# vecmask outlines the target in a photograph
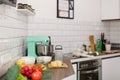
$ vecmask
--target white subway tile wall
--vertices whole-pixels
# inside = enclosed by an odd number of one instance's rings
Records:
[[[109,39],[110,37],[110,29],[109,25],[110,26],[109,22],[92,22],[80,21],[61,19],[51,20],[53,19],[42,19],[34,17],[29,17],[28,31],[28,35],[31,36],[51,36],[52,41],[51,39],[53,45],[58,45],[58,44],[63,46],[63,52],[66,53],[72,52],[75,48],[82,46],[82,44],[86,44],[89,45],[89,35],[95,35],[95,43],[97,39],[100,38],[100,33],[103,32],[105,33],[105,38]]]
[[[120,21],[119,20],[117,21],[111,21],[110,26],[110,39],[112,43],[120,43]]]
[[[27,36],[27,22],[28,18],[22,14],[21,14],[18,12],[17,12],[15,7],[12,7],[7,5],[1,4],[0,7],[0,76],[4,74],[10,66],[11,67],[14,63],[15,65],[15,62],[19,57],[23,55],[24,51],[25,43],[24,45],[25,41],[25,37]]]

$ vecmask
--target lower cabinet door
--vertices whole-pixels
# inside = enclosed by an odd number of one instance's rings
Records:
[[[120,57],[114,57],[116,58],[103,59],[102,62],[102,80],[120,80]]]
[[[61,80],[77,80],[77,64],[73,64],[72,66],[73,66],[75,72],[76,73],[72,75]]]

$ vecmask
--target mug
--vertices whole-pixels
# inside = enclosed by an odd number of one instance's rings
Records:
[[[111,44],[105,44],[106,51],[109,52],[111,51]]]

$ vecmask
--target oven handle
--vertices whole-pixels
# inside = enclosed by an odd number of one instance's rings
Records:
[[[91,70],[85,71],[81,71],[81,73],[85,74],[94,73],[99,71],[99,69],[94,69],[96,70]]]

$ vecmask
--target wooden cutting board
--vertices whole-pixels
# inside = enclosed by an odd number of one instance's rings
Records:
[[[63,59],[63,63],[66,63],[68,67],[67,68],[63,68],[53,69],[49,69],[53,71],[53,76],[54,76],[52,80],[63,80],[65,78],[74,74],[74,70],[70,59],[72,59],[70,57],[66,56],[64,56]]]
[[[57,69],[64,68],[68,68],[68,65],[65,63],[63,63],[62,66],[58,67],[54,67],[49,64],[48,63],[48,68],[53,69]]]

